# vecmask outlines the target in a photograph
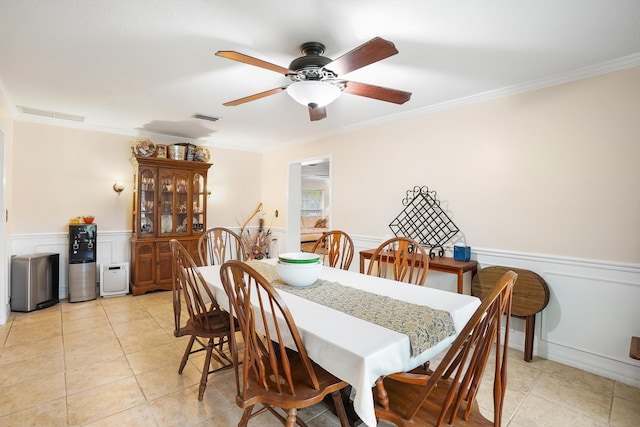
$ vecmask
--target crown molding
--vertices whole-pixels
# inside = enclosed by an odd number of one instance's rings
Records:
[[[40,116],[36,116],[19,112],[0,78],[0,101],[4,101],[14,120],[47,124],[137,137],[156,138],[170,142],[183,143],[196,143],[209,146],[243,151],[264,152],[279,150],[287,147],[325,139],[337,135],[395,122],[413,117],[446,110],[532,91],[580,80],[630,68],[640,66],[640,52],[619,58],[547,77],[480,93],[473,95],[435,104],[405,112],[334,129],[328,132],[314,134],[301,138],[288,141],[266,149],[260,149],[249,147],[240,147],[204,139],[192,139],[168,135],[146,132],[139,129],[125,129],[115,128]]]
[[[573,70],[569,72],[561,73],[551,76],[476,94],[388,116],[381,118],[358,123],[353,125],[336,129],[332,131],[313,135],[285,143],[270,150],[280,149],[288,146],[301,144],[327,138],[333,136],[367,128],[381,125],[435,112],[447,110],[481,102],[497,99],[542,89],[630,68],[640,66],[640,52],[631,55]]]

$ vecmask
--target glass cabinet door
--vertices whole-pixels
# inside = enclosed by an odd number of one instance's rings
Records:
[[[174,187],[174,181],[173,176],[169,175],[170,176],[163,175],[160,179],[160,191],[161,213],[161,220],[159,226],[159,232],[162,234],[169,234],[173,233],[174,227],[173,223],[174,209],[174,195],[173,191]]]
[[[187,204],[189,197],[189,188],[188,183],[190,174],[171,171],[160,171],[160,193],[161,211],[160,234],[184,234],[188,233],[189,228],[189,208]]]
[[[177,220],[175,224],[176,228],[176,233],[189,233],[190,219],[188,215],[190,208],[188,205],[189,195],[188,177],[184,174],[180,176],[176,176],[176,208],[177,212],[176,216]]]
[[[202,232],[204,228],[206,209],[205,211],[206,203],[206,182],[205,178],[202,174],[196,173],[193,178],[192,185],[193,204],[192,211],[193,209],[192,228],[193,232]]]
[[[140,172],[139,186],[140,186],[139,206],[137,207],[140,213],[139,218],[140,218],[139,231],[141,236],[150,235],[154,234],[155,204],[155,188],[156,176],[155,171],[148,169],[142,169]]]

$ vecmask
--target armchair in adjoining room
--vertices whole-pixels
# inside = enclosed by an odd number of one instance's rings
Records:
[[[322,234],[328,231],[328,219],[320,216],[302,216],[301,219],[301,230],[300,228],[301,243],[310,243],[315,241],[322,236]]]

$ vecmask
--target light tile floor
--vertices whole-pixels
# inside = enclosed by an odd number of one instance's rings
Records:
[[[234,403],[235,388],[232,369],[211,375],[203,402],[196,400],[203,356],[193,357],[181,376],[176,373],[186,340],[173,338],[173,318],[170,292],[157,292],[140,296],[121,296],[71,304],[65,301],[49,308],[28,313],[12,313],[8,323],[0,327],[0,426],[235,426],[241,413]],[[508,427],[543,426],[640,426],[640,389],[553,362],[536,358],[531,364],[522,361],[522,353],[514,350],[510,353],[508,388],[503,419]],[[301,417],[309,422],[310,427],[338,426],[337,420],[323,405],[301,412]],[[484,385],[478,399],[482,414],[492,419],[490,383]],[[249,423],[255,427],[282,425],[274,418],[266,413]]]

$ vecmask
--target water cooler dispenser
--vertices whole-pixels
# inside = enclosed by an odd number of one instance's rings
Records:
[[[78,302],[96,299],[97,282],[96,249],[97,225],[93,224],[81,224],[77,225],[69,225],[69,267],[68,271],[69,291],[69,302]]]

